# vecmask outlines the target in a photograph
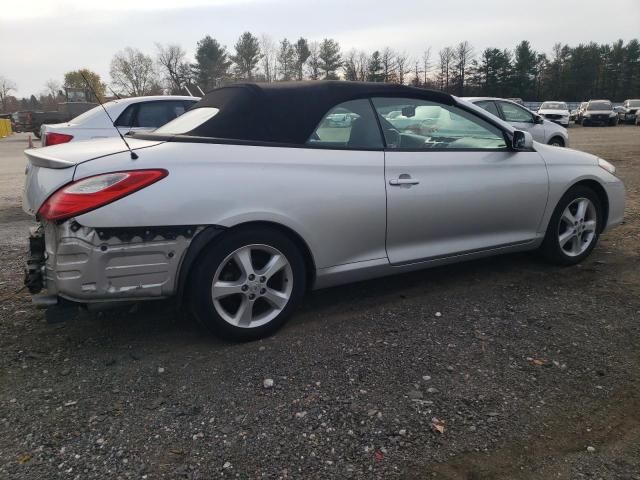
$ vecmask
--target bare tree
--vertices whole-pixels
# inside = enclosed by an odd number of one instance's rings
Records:
[[[321,70],[320,65],[321,65],[320,52],[320,47],[318,42],[311,42],[309,46],[310,55],[309,56],[308,63],[309,76],[311,80],[318,80],[321,74]]]
[[[262,52],[261,66],[266,82],[272,82],[276,80],[277,70],[277,48],[275,43],[271,37],[266,34],[262,34],[260,40],[260,48]]]
[[[114,86],[127,95],[132,96],[142,96],[157,93],[161,90],[154,67],[153,59],[149,56],[136,49],[128,47],[117,53],[112,60],[110,69],[110,73]]]
[[[62,87],[61,86],[60,82],[59,82],[54,79],[49,79],[45,84],[46,91],[46,95],[50,96],[54,99],[56,99],[60,93]]]
[[[473,48],[469,42],[465,40],[459,43],[455,49],[454,53],[455,69],[455,76],[456,92],[459,96],[464,94],[464,90],[467,72],[468,69],[473,57]]]
[[[12,81],[4,77],[0,76],[0,102],[3,112],[7,107],[7,100],[11,92],[16,90],[17,88],[16,84]]]
[[[175,44],[171,44],[164,46],[160,44],[155,44],[158,50],[157,57],[157,61],[169,91],[173,94],[177,94],[184,93],[184,87],[190,82],[190,69],[186,57],[186,53],[181,46]]]
[[[428,74],[430,70],[431,66],[430,62],[431,54],[431,47],[424,50],[422,57],[422,66],[423,80],[423,84],[425,87],[428,83]]]
[[[409,58],[406,52],[396,53],[395,64],[397,68],[397,82],[400,84],[405,84],[406,80],[407,73],[409,72],[409,62],[410,64]]]
[[[370,57],[366,52],[353,49],[346,53],[343,65],[344,77],[345,80],[358,81],[367,81],[368,68],[370,61]]]
[[[394,52],[387,46],[381,53],[381,61],[383,73],[383,82],[394,82],[396,79],[397,71],[396,56]]]
[[[448,91],[450,87],[451,77],[453,67],[454,55],[454,49],[451,47],[445,47],[439,51],[439,61],[440,65],[439,79],[438,77],[440,89]]]

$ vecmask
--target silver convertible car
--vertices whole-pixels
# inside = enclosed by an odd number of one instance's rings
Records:
[[[40,224],[32,230],[26,284],[40,305],[135,301],[173,296],[216,334],[237,339],[253,339],[275,332],[300,302],[305,291],[501,253],[538,249],[553,263],[573,266],[591,253],[601,232],[623,220],[624,188],[611,163],[590,154],[534,143],[530,134],[518,130],[477,106],[444,93],[397,85],[339,82],[300,82],[269,84],[240,84],[213,90],[185,114],[151,133],[115,138],[27,150],[28,164],[23,206]]]

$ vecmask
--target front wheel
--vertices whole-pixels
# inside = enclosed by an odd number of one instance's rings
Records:
[[[282,325],[299,302],[305,291],[305,262],[296,244],[287,236],[276,230],[258,227],[242,227],[224,234],[211,247],[198,264],[191,280],[190,302],[194,315],[199,322],[216,335],[235,340],[253,340],[273,334]]]
[[[550,146],[563,147],[565,146],[564,140],[560,137],[553,137],[548,143]]]
[[[584,260],[591,252],[597,243],[603,219],[601,201],[591,188],[578,185],[570,189],[561,199],[555,209],[548,226],[544,241],[541,247],[542,252],[551,263],[562,265],[575,265]]]
[[[617,126],[619,122],[619,121],[618,117],[616,117],[610,121],[610,126]]]

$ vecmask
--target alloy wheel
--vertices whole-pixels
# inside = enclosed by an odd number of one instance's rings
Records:
[[[217,269],[212,281],[211,292],[214,308],[221,318],[233,326],[244,328],[254,328],[259,327],[275,319],[285,308],[291,297],[293,286],[293,272],[289,260],[278,250],[268,245],[254,244],[239,248],[227,256]]]
[[[597,214],[595,206],[591,200],[581,197],[574,200],[566,207],[560,219],[558,230],[558,239],[560,247],[567,256],[573,257],[578,256],[585,252],[591,245],[596,237],[597,225]]]

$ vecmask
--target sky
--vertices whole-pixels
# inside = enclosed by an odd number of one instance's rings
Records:
[[[388,46],[418,58],[427,47],[431,47],[433,59],[441,48],[468,39],[477,53],[487,47],[512,48],[523,39],[529,40],[536,50],[548,53],[556,41],[572,45],[589,42],[610,43],[620,38],[627,41],[640,35],[640,0],[531,0],[527,1],[479,0],[122,0],[4,0],[0,13],[0,75],[13,81],[19,87],[14,94],[20,97],[42,92],[49,78],[62,82],[65,71],[83,68],[94,70],[109,82],[109,65],[114,53],[127,47],[134,47],[154,56],[157,51],[156,43],[181,45],[192,58],[198,40],[209,34],[231,50],[240,33],[248,30],[259,36],[265,32],[275,40],[286,38],[293,40],[303,36],[310,40],[337,39],[345,52],[353,48],[371,51]]]

